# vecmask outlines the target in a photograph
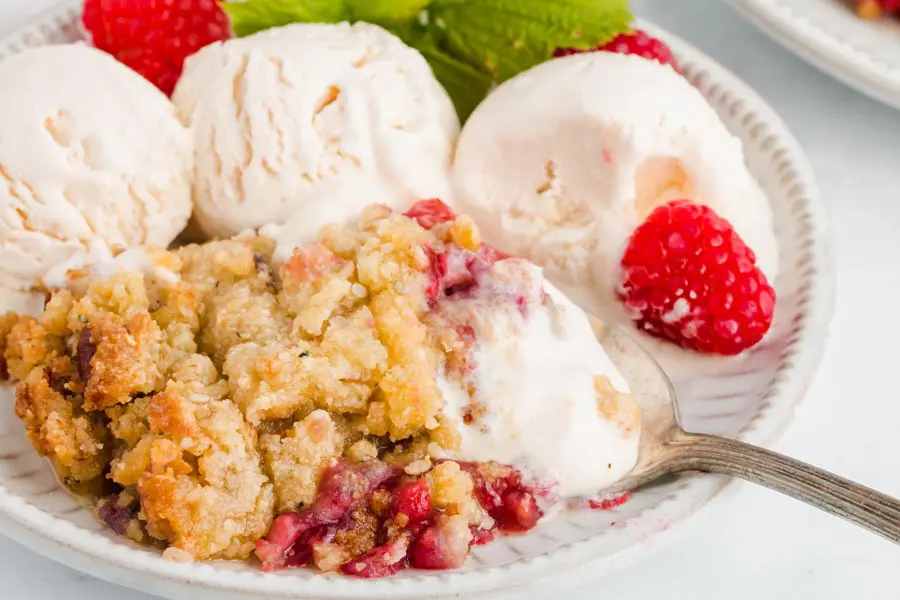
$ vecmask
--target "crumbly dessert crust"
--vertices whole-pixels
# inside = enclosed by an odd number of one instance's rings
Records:
[[[403,465],[428,458],[430,448],[454,449],[454,428],[441,423],[441,402],[434,375],[442,359],[443,346],[425,323],[428,249],[452,242],[477,250],[481,238],[470,219],[427,230],[408,217],[372,205],[352,227],[326,226],[317,243],[298,249],[284,265],[272,262],[273,240],[253,234],[171,250],[148,249],[154,263],[176,276],[166,278],[133,271],[106,277],[76,277],[69,289],[52,291],[39,317],[10,314],[0,317],[1,374],[18,382],[15,407],[35,448],[50,460],[67,485],[99,495],[112,488],[140,502],[136,518],[143,535],[169,548],[173,559],[247,558],[279,512],[301,509],[313,503],[322,472],[343,457],[354,462],[379,457]],[[370,518],[359,513],[357,527],[316,552],[315,562],[326,569],[375,545]],[[437,490],[463,485],[449,476],[435,477]]]
[[[49,293],[40,316],[0,315],[0,376],[16,381],[16,410],[36,451],[49,458],[66,486],[93,499],[99,518],[117,533],[136,541],[156,543],[170,560],[245,559],[255,553],[266,570],[309,564],[362,577],[384,577],[407,565],[425,568],[461,567],[471,545],[487,542],[495,529],[523,531],[533,527],[543,512],[517,469],[494,463],[459,463],[445,458],[459,448],[458,425],[445,418],[437,373],[454,374],[463,382],[469,367],[472,328],[436,299],[478,284],[473,265],[490,270],[490,290],[505,289],[506,295],[487,299],[521,312],[514,293],[523,276],[503,254],[483,244],[474,222],[435,200],[416,204],[406,217],[377,204],[366,208],[355,226],[325,226],[316,243],[297,248],[286,262],[273,261],[274,240],[253,234],[170,250],[144,250],[155,269],[92,277],[88,272],[70,273],[70,287]],[[633,400],[618,393],[604,376],[596,377],[597,413],[627,433],[639,419]],[[479,418],[476,406],[463,419]]]

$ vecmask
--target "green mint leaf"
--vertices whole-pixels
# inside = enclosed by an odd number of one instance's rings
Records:
[[[400,25],[418,19],[423,10],[425,10],[432,0],[344,0],[353,21],[364,21],[384,26]]]
[[[429,27],[434,29],[441,46],[453,56],[490,74],[496,81],[501,82],[535,65],[551,58],[554,50],[559,47],[589,48],[605,43],[621,32],[628,31],[632,19],[627,0],[470,0],[434,0],[428,9]]]
[[[419,50],[429,63],[437,79],[451,97],[461,122],[465,121],[489,92],[494,83],[493,79],[488,75],[436,48],[423,48]]]
[[[397,26],[391,29],[403,42],[419,51],[428,62],[436,78],[448,93],[462,122],[463,123],[495,84],[490,75],[467,63],[449,54],[440,47],[432,31],[417,19]]]
[[[349,20],[351,15],[343,0],[248,0],[242,1],[228,0],[223,4],[223,8],[230,18],[233,31],[240,38],[262,30],[298,22],[311,22],[334,23]]]

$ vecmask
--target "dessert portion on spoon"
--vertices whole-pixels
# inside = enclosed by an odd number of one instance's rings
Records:
[[[164,548],[164,555],[175,560],[257,557],[265,570],[308,565],[365,577],[386,576],[404,567],[454,568],[462,565],[472,545],[486,542],[497,531],[525,531],[535,526],[547,506],[562,498],[592,495],[628,473],[637,461],[641,419],[637,401],[595,337],[585,313],[544,281],[539,267],[485,245],[471,218],[456,215],[440,200],[425,200],[398,214],[382,204],[366,208],[353,226],[327,225],[312,244],[296,244],[252,234],[172,250],[132,250],[83,270],[72,270],[65,286],[51,291],[40,316],[8,314],[0,322],[5,371],[17,382],[16,409],[36,450],[50,459],[62,481],[95,505],[99,518],[117,533]]]

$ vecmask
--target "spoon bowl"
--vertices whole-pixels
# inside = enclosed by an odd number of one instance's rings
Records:
[[[642,410],[642,426],[638,460],[633,470],[604,492],[619,492],[638,489],[667,475],[695,472],[718,473],[751,481],[805,502],[820,509],[853,522],[896,543],[900,543],[900,501],[884,494],[803,462],[745,443],[719,436],[684,431],[679,417],[677,397],[673,386],[661,367],[641,346],[626,327],[609,327],[598,318],[588,315],[596,336],[629,385]]]

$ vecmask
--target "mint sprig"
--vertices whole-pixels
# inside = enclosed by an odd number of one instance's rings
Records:
[[[263,30],[299,22],[314,22],[333,23],[349,20],[351,16],[343,1],[337,0],[248,0],[246,1],[226,1],[222,6],[230,18],[232,29],[237,37],[244,37]]]
[[[430,22],[443,33],[444,46],[448,52],[458,57],[463,57],[484,72],[489,73],[495,81],[501,82],[552,57],[554,50],[561,47],[588,48],[603,44],[627,29],[632,19],[626,0],[436,0],[429,7]]]
[[[400,26],[415,21],[433,0],[343,0],[351,15],[350,21],[363,21],[387,27],[394,26]],[[339,0],[334,3],[340,4]]]
[[[430,65],[435,76],[447,92],[453,102],[462,122],[466,119],[486,96],[495,83],[491,75],[480,70],[467,62],[459,59],[441,48],[431,32],[427,32],[417,37],[409,37],[401,31],[399,35],[406,43],[418,49]]]
[[[622,32],[628,31],[632,19],[627,0],[245,0],[241,1],[229,0],[224,5],[236,34],[242,36],[268,28],[295,22],[318,22],[365,21],[381,25],[421,52],[454,102],[460,117],[463,122],[494,85],[552,57],[554,50],[560,47],[588,48],[603,44]]]

